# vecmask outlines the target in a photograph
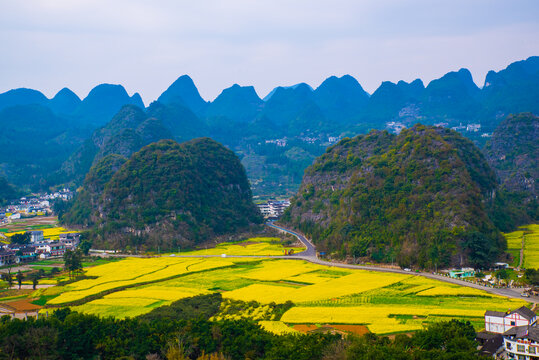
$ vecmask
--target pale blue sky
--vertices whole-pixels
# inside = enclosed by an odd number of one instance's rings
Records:
[[[367,1],[349,0],[211,0],[206,1],[72,0],[16,1],[0,0],[0,92],[19,87],[28,87],[40,90],[50,97],[64,86],[71,88],[82,98],[97,84],[106,82],[124,85],[129,93],[140,92],[146,104],[154,100],[181,74],[190,74],[205,100],[212,100],[225,88],[233,84],[254,85],[261,98],[276,86],[306,82],[316,88],[327,76],[351,74],[371,93],[384,81],[413,80],[419,77],[427,83],[449,71],[465,67],[470,69],[477,84],[482,87],[488,69],[500,70],[512,62],[539,54],[539,0],[456,0],[446,1],[424,0],[408,1],[386,0]]]

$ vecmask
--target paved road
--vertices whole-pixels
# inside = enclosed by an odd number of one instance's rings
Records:
[[[291,234],[298,238],[304,245],[306,248],[306,250],[295,254],[290,256],[296,257],[309,258],[313,260],[317,260],[317,256],[315,247],[306,237],[299,233],[289,229],[287,229],[281,226],[276,225],[271,222],[265,224],[270,227],[274,228],[283,232]]]
[[[456,284],[486,291],[493,294],[514,298],[524,299],[531,302],[539,303],[539,297],[535,296],[524,298],[521,295],[523,289],[517,288],[495,288],[487,287],[470,282],[451,278],[435,274],[424,272],[410,272],[399,269],[373,266],[357,265],[324,261],[318,258],[316,254],[316,250],[313,244],[303,235],[295,231],[271,223],[267,223],[268,226],[293,235],[295,236],[306,246],[307,250],[289,257],[288,258],[294,257],[322,265],[330,266],[353,269],[358,269],[397,273],[411,275],[421,276],[450,283]]]

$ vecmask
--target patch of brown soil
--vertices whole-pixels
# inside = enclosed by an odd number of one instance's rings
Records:
[[[33,311],[38,310],[42,308],[42,306],[36,305],[31,303],[30,300],[26,299],[21,299],[23,300],[18,300],[2,303],[4,304],[10,306],[8,307],[14,308],[16,312],[22,312]]]
[[[368,328],[366,326],[362,325],[326,325],[338,330],[359,335],[363,335],[369,332]]]
[[[306,333],[310,331],[316,330],[319,328],[315,325],[311,324],[296,324],[292,326],[292,328],[298,331]]]

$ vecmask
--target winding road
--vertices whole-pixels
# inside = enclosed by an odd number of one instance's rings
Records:
[[[305,260],[317,264],[336,267],[354,269],[358,269],[414,275],[442,281],[450,283],[486,291],[492,294],[514,298],[524,299],[530,302],[539,303],[539,296],[533,296],[525,298],[521,295],[523,289],[517,288],[496,288],[488,287],[463,280],[455,279],[440,275],[424,272],[411,272],[400,269],[361,265],[356,265],[332,262],[322,260],[317,257],[315,246],[303,235],[297,232],[269,222],[266,225],[273,228],[293,235],[301,241],[306,247],[305,251],[286,257]]]

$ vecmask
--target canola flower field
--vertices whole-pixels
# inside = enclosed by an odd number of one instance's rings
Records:
[[[181,255],[220,255],[224,254],[229,255],[251,255],[255,256],[259,255],[268,256],[275,256],[284,255],[285,248],[281,245],[279,238],[257,237],[259,238],[251,238],[244,241],[221,243],[212,248],[186,252],[182,252]],[[287,251],[292,250],[296,253],[306,249],[303,247],[286,247]]]
[[[130,258],[97,266],[87,269],[86,274],[89,278],[60,287],[38,290],[48,298],[47,305],[68,306],[75,310],[88,313],[119,318],[132,317],[146,313],[157,307],[191,296],[220,292],[224,299],[220,313],[215,316],[215,320],[249,318],[259,322],[262,327],[279,334],[297,331],[290,327],[296,324],[346,324],[365,325],[371,332],[382,334],[413,331],[422,328],[430,322],[453,318],[469,320],[480,330],[485,310],[507,311],[526,304],[525,300],[500,297],[483,291],[451,284],[410,274],[398,274],[322,266],[300,260],[216,257],[207,258],[195,257],[164,256],[148,258]],[[247,251],[256,251],[260,244],[252,241],[248,244],[239,245]],[[275,308],[289,301],[294,302],[281,314],[274,313]],[[246,306],[235,306],[235,302]]]

